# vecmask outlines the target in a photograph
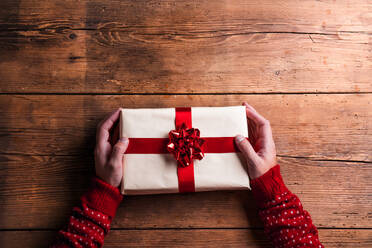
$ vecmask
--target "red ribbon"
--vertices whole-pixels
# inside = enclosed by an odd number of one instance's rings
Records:
[[[167,149],[167,145],[169,142],[169,138],[130,138],[130,143],[128,148],[125,154],[166,154],[170,152]],[[203,137],[204,142],[203,149],[204,153],[228,153],[239,152],[234,142],[234,137]]]
[[[204,153],[202,148],[204,140],[200,138],[200,133],[199,129],[193,128],[188,128],[183,124],[180,128],[173,130],[169,131],[169,142],[167,146],[167,150],[174,155],[175,159],[180,163],[178,164],[184,167],[189,166],[192,160],[196,159],[200,160],[204,158]]]
[[[194,164],[192,160],[189,166],[185,167],[180,166],[179,161],[178,164],[177,169],[178,181],[179,191],[180,193],[185,192],[195,192],[194,168]],[[176,129],[181,128],[182,124],[186,126],[186,128],[190,128],[192,127],[192,123],[191,108],[176,108],[175,111],[175,123]]]
[[[126,152],[128,154],[164,154],[169,153],[167,146],[170,140],[169,138],[130,138],[129,146]],[[239,152],[234,142],[234,137],[203,137],[203,153],[224,153]],[[178,177],[179,192],[195,192],[194,168],[193,159],[188,166],[184,166],[178,161],[177,171]],[[176,108],[175,125],[177,129],[181,129],[183,124],[188,129],[192,128],[191,108]]]

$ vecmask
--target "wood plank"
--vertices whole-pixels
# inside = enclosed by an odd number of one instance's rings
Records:
[[[318,95],[172,95],[100,95],[96,96],[86,95],[81,96],[77,95],[0,95],[0,129],[2,154],[55,155],[90,155],[94,145],[96,124],[108,113],[117,107],[164,107],[187,106],[213,106],[238,105],[245,100],[252,104],[260,112],[271,121],[278,152],[280,156],[307,157],[314,159],[325,159],[350,160],[372,162],[372,135],[371,94],[350,95],[338,94],[327,95]]]
[[[0,32],[1,70],[0,92],[6,92],[123,93],[262,93],[275,92],[372,92],[372,63],[370,59],[370,37],[371,27],[368,17],[368,1],[350,5],[346,2],[328,3],[314,1],[298,4],[274,4],[270,1],[258,4],[252,2],[230,1],[226,2],[204,1],[191,6],[187,1],[143,2],[137,1],[135,5],[127,1],[86,2],[82,1],[63,1],[63,9],[60,1],[25,1],[5,1],[3,10],[7,5],[11,12],[0,12],[4,31]]]
[[[184,31],[193,30],[195,26],[200,26],[208,30],[220,27],[238,32],[306,32],[310,33],[321,32],[367,32],[372,30],[368,8],[372,5],[368,0],[346,1],[322,1],[310,0],[305,2],[300,0],[290,0],[280,3],[270,0],[253,0],[248,2],[243,0],[234,0],[228,1],[224,0],[210,1],[204,0],[190,3],[186,0],[172,1],[136,1],[135,5],[131,0],[118,1],[114,0],[83,0],[79,1],[69,0],[40,1],[36,0],[2,0],[0,11],[1,29],[17,29],[24,28],[28,29],[53,28],[93,29],[102,27],[106,24],[128,27],[139,26],[160,27],[165,30],[172,30],[173,26]]]
[[[223,247],[245,247],[254,248],[271,247],[262,230],[225,230],[220,230],[111,230],[105,241],[104,247],[216,247],[216,245]],[[363,248],[372,246],[371,234],[372,236],[372,230],[351,230],[343,229],[333,230],[323,229],[319,231],[320,239],[325,247],[336,247],[338,248],[347,247]],[[52,231],[7,231],[5,232],[0,232],[0,242],[4,248],[43,247],[47,247],[52,242],[56,232]]]
[[[93,162],[91,157],[82,156],[78,157],[60,156],[30,156],[2,155],[0,163],[0,229],[59,228],[65,224],[73,206],[79,202],[79,197],[88,187],[90,177],[93,173]],[[353,227],[372,228],[370,220],[371,216],[370,208],[372,201],[370,194],[372,187],[371,179],[372,171],[370,164],[363,164],[327,161],[321,162],[304,159],[280,158],[283,176],[288,187],[299,196],[304,206],[310,213],[314,222],[318,227],[336,228]],[[126,196],[118,211],[113,223],[113,228],[228,228],[263,227],[257,216],[257,210],[251,194],[245,191],[233,191],[231,192],[209,192],[181,195]]]
[[[82,92],[99,93],[255,93],[282,92],[372,92],[372,85],[370,81],[372,64],[369,58],[369,35],[363,34],[327,35],[287,34],[263,34],[219,35],[212,37],[201,37],[198,33],[191,37],[169,38],[167,34],[156,35],[107,30],[97,31],[82,31],[76,30],[60,34],[37,31],[21,31],[4,34],[0,39],[2,55],[0,61],[2,68],[0,75],[3,81],[0,87],[1,92],[53,92],[78,93]],[[68,38],[73,34],[74,40]]]

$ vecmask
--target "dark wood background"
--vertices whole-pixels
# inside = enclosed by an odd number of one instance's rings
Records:
[[[0,8],[0,247],[46,247],[59,229],[65,224],[73,206],[79,202],[80,195],[87,189],[93,170],[93,154],[95,126],[105,114],[118,107],[155,107],[236,105],[246,100],[271,121],[283,175],[288,187],[299,196],[319,230],[321,241],[328,247],[372,247],[372,100],[371,13],[372,3],[368,0],[347,1],[283,0],[220,0],[216,1],[152,0],[125,1],[113,0],[1,0]],[[256,208],[251,194],[246,192],[211,192],[182,195],[135,196],[126,197],[113,223],[113,229],[106,239],[105,247],[139,246],[162,247],[190,246],[195,247],[270,247],[256,213]]]

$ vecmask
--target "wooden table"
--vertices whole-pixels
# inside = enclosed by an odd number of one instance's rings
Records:
[[[372,247],[372,117],[371,2],[367,0],[349,1],[252,0],[198,1],[170,0],[166,1],[72,0],[2,0],[0,4],[0,197],[0,247],[45,247],[66,222],[72,208],[89,185],[89,178],[94,172],[92,159],[96,123],[110,110],[121,107],[219,106],[240,104],[245,99],[271,121],[283,176],[289,188],[299,196],[319,230],[320,237],[326,247]],[[111,230],[104,247],[140,246],[245,247],[268,247],[251,193],[234,191],[171,195],[126,197],[119,209]]]

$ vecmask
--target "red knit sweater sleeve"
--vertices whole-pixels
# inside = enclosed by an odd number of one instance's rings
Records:
[[[80,206],[73,208],[73,212],[69,220],[69,222],[66,228],[60,230],[55,241],[51,246],[56,248],[67,247],[102,247],[105,235],[107,234],[110,228],[110,224],[122,199],[122,195],[120,194],[119,189],[114,187],[95,177],[92,181],[92,185],[87,193],[82,196]]]
[[[290,192],[284,183],[280,173],[280,167],[277,165],[260,177],[251,181],[251,186],[253,194],[258,203],[259,209],[259,215],[264,224],[264,228],[265,232],[273,244],[274,247],[313,247],[322,248],[323,246],[319,241],[317,229],[312,223],[311,217],[308,212],[304,210],[298,197]]]

